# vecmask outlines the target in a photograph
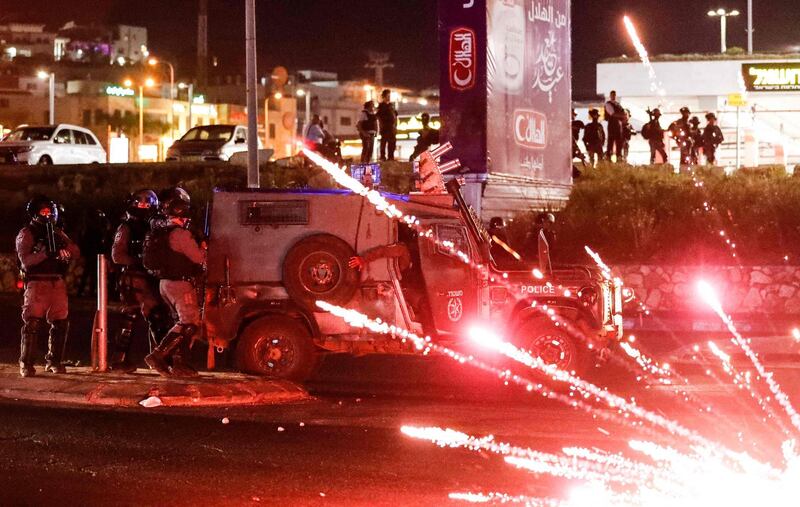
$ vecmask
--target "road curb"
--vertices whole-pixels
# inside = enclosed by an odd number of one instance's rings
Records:
[[[170,407],[189,407],[265,405],[301,402],[313,399],[302,386],[289,381],[271,380],[237,374],[215,373],[204,373],[193,379],[166,379],[142,370],[135,375],[93,373],[89,368],[69,368],[67,375],[54,375],[45,373],[40,369],[35,377],[24,379],[19,376],[18,369],[9,365],[0,365],[0,399],[72,405],[130,408],[143,408],[142,401],[150,399],[149,410],[159,406]]]

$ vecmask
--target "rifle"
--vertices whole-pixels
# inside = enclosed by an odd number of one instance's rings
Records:
[[[58,246],[56,240],[54,226],[50,221],[45,222],[46,240],[47,241],[46,250],[49,256],[53,256],[53,257],[58,255]]]
[[[206,305],[207,272],[202,273],[202,279],[199,285],[200,293],[200,318],[203,331],[204,333],[205,331],[204,321]],[[204,241],[209,242],[210,225],[209,221],[210,209],[210,203],[208,200],[205,205],[204,216],[204,222],[203,229]],[[206,261],[206,271],[207,269],[207,259]]]

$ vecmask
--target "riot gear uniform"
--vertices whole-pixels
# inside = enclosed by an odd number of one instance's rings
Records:
[[[187,230],[190,211],[189,201],[178,195],[162,205],[167,220],[156,224],[153,230],[145,238],[143,258],[143,264],[150,274],[160,279],[159,285],[161,296],[169,307],[177,323],[172,327],[160,343],[145,359],[148,365],[162,375],[190,376],[198,374],[188,363],[189,347],[201,326],[200,311],[193,279],[203,272],[205,264],[205,252],[198,244],[191,232]],[[168,366],[167,359],[172,356],[172,367]]]
[[[571,132],[572,130],[572,159],[578,158],[582,163],[586,164],[586,158],[578,144],[580,137],[580,133],[585,127],[585,123],[577,119],[577,114],[573,108],[572,113]]]
[[[59,216],[57,204],[43,196],[29,201],[27,209],[32,221],[20,231],[16,239],[16,251],[25,279],[25,289],[22,310],[23,326],[21,332],[20,372],[23,377],[35,376],[34,360],[37,341],[42,334],[46,333],[49,325],[48,350],[45,369],[53,373],[62,373],[66,371],[62,363],[69,328],[67,287],[64,280],[69,261],[80,256],[80,250],[58,225]]]
[[[650,120],[642,129],[642,135],[648,142],[650,149],[650,163],[653,164],[656,162],[656,153],[661,156],[662,163],[668,163],[668,158],[665,150],[664,137],[664,130],[660,124],[661,113],[659,109],[654,109],[651,113],[648,109]]]
[[[690,165],[692,152],[691,126],[689,122],[690,111],[688,107],[682,107],[680,110],[682,117],[670,124],[669,129],[672,136],[675,139],[680,151],[680,166]]]
[[[165,335],[171,324],[168,310],[160,297],[158,289],[158,281],[143,268],[142,259],[145,238],[150,229],[149,220],[157,210],[159,202],[155,193],[151,190],[141,190],[131,195],[125,218],[117,230],[112,248],[112,261],[122,269],[118,281],[118,289],[123,307],[121,313],[121,326],[115,337],[115,349],[111,362],[111,369],[130,373],[136,369],[129,359],[133,327],[137,318],[142,317],[147,321],[151,342],[156,344]]]
[[[594,166],[596,162],[603,160],[603,146],[605,142],[605,133],[602,124],[598,122],[599,116],[599,112],[595,109],[590,109],[589,114],[592,121],[585,126],[583,139],[589,156],[590,163]]]
[[[625,110],[616,99],[616,92],[612,91],[609,99],[605,104],[604,110],[608,133],[608,143],[606,153],[607,160],[611,160],[612,154],[616,154],[616,161],[621,162],[623,158],[624,138],[624,130],[623,125],[625,114]]]
[[[717,147],[724,141],[724,137],[720,128],[716,123],[716,117],[714,113],[709,113],[705,115],[708,123],[703,131],[702,138],[705,156],[709,164],[716,164],[716,155],[715,155]]]

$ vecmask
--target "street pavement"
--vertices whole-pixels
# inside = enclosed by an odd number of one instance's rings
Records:
[[[95,374],[80,366],[64,376],[41,374],[33,380],[15,377],[16,329],[6,325],[0,336],[0,416],[0,505],[336,505],[375,506],[459,504],[448,499],[448,493],[501,491],[513,495],[561,497],[567,493],[574,483],[529,474],[510,467],[497,455],[445,448],[408,438],[399,431],[403,425],[442,426],[550,453],[570,445],[624,453],[631,438],[651,439],[681,448],[686,443],[675,437],[629,424],[614,411],[603,407],[588,413],[503,383],[487,373],[442,357],[327,356],[318,375],[304,387],[264,380],[224,371],[185,381],[165,380],[141,369],[133,376]],[[719,442],[763,459],[775,459],[785,435],[759,411],[748,394],[732,383],[726,373],[707,357],[699,364],[690,357],[694,344],[704,344],[709,336],[682,332],[639,336],[637,342],[644,350],[656,350],[658,359],[673,362],[673,385],[644,382],[641,376],[615,364],[593,375],[598,384]],[[796,405],[800,400],[800,365],[792,354],[765,354],[765,361]],[[758,350],[782,352],[788,346],[781,337],[755,338],[752,345]],[[73,362],[86,362],[85,348],[71,347]],[[155,393],[163,403],[147,408],[137,403]],[[752,371],[738,354],[732,359],[741,372]],[[259,393],[285,395],[255,401]],[[725,347],[725,334],[718,334],[715,340]],[[248,399],[231,397],[236,393],[250,393]],[[206,404],[199,400],[215,398],[220,403]],[[93,403],[104,396],[114,403]],[[194,361],[202,365],[202,349]]]

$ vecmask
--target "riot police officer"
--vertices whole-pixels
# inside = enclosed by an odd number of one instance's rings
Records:
[[[691,135],[691,126],[689,122],[691,112],[687,106],[680,108],[681,118],[671,123],[669,127],[669,131],[679,147],[680,153],[680,166],[686,166],[690,165],[691,161],[692,142]]]
[[[703,131],[702,140],[704,148],[704,153],[708,163],[712,165],[716,163],[716,151],[719,145],[724,141],[724,137],[720,128],[717,124],[717,120],[716,116],[713,112],[709,112],[705,116],[707,120],[707,125]]]
[[[80,254],[79,247],[58,227],[59,213],[57,204],[45,196],[32,199],[27,206],[27,211],[31,219],[30,223],[21,229],[16,238],[16,251],[25,279],[24,301],[22,308],[23,326],[21,332],[20,373],[23,378],[35,375],[34,361],[37,339],[49,330],[48,349],[45,370],[54,373],[66,373],[62,362],[68,331],[68,298],[65,277],[70,260],[78,258]]]
[[[139,315],[147,321],[152,342],[157,343],[164,337],[171,325],[167,308],[159,296],[158,281],[145,270],[142,264],[142,256],[145,237],[150,229],[149,221],[158,210],[159,202],[154,190],[144,189],[133,193],[129,198],[125,218],[116,231],[111,253],[113,262],[120,268],[118,288],[122,305],[121,318],[121,326],[115,337],[115,349],[111,361],[112,370],[128,373],[135,371],[136,367],[130,360],[129,356],[132,339],[132,329]]]
[[[589,110],[589,115],[592,121],[585,126],[583,140],[586,147],[590,163],[593,167],[598,162],[603,160],[603,146],[605,142],[605,133],[602,125],[599,121],[599,111],[593,108]]]
[[[159,285],[161,296],[168,305],[177,323],[169,331],[159,344],[145,359],[147,365],[163,376],[188,376],[198,374],[188,363],[189,345],[198,333],[201,325],[200,312],[193,280],[204,272],[206,253],[188,229],[190,222],[191,209],[189,197],[185,192],[177,193],[163,204],[162,211],[166,219],[152,222],[154,228],[146,237],[144,246],[143,263],[148,272],[160,280]],[[167,362],[172,357],[172,368]]]
[[[661,113],[659,108],[649,111],[650,121],[642,127],[642,135],[648,142],[650,149],[650,164],[656,163],[656,154],[660,155],[661,159],[661,163],[668,163],[668,158],[665,150],[664,137],[664,130],[660,124]]]

